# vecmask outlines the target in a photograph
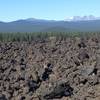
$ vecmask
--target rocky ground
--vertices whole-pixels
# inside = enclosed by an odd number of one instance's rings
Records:
[[[81,38],[77,37],[71,38],[66,38],[62,39],[62,38],[51,37],[48,39],[29,42],[0,42],[0,100],[100,100],[100,36],[93,36],[91,37],[85,37]]]

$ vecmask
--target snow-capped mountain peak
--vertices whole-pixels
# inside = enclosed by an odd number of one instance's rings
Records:
[[[88,15],[90,16],[75,16],[67,18],[66,21],[82,21],[95,20],[99,20],[100,18],[100,17],[96,17],[92,15]]]

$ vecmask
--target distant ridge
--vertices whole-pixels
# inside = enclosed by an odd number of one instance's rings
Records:
[[[74,20],[69,21],[61,20],[63,21],[50,20],[46,20],[31,18],[18,20],[10,22],[0,22],[0,32],[51,32],[49,31],[54,32],[66,32],[79,31],[86,32],[91,31],[95,32],[96,31],[100,31],[100,20],[98,17],[97,19],[91,16],[91,20],[86,20],[87,18],[89,19],[89,17],[83,17],[86,19],[80,20],[75,20],[78,18],[74,18]],[[93,18],[95,19],[92,19]]]

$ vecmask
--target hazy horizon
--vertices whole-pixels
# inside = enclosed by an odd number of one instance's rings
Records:
[[[31,0],[12,0],[6,1],[8,0],[4,0],[0,1],[0,21],[11,22],[9,21],[14,21],[20,19],[34,18],[38,19],[55,20],[64,20],[72,17],[73,16],[87,16],[92,15],[98,17],[100,16],[99,12],[100,6],[100,1],[98,0],[68,0],[70,1],[64,0],[33,0],[35,1]]]

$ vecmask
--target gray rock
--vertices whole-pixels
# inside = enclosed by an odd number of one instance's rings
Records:
[[[87,65],[81,66],[80,71],[81,75],[86,77],[90,75],[95,74],[94,71],[96,62],[95,64],[95,62],[91,65]]]

